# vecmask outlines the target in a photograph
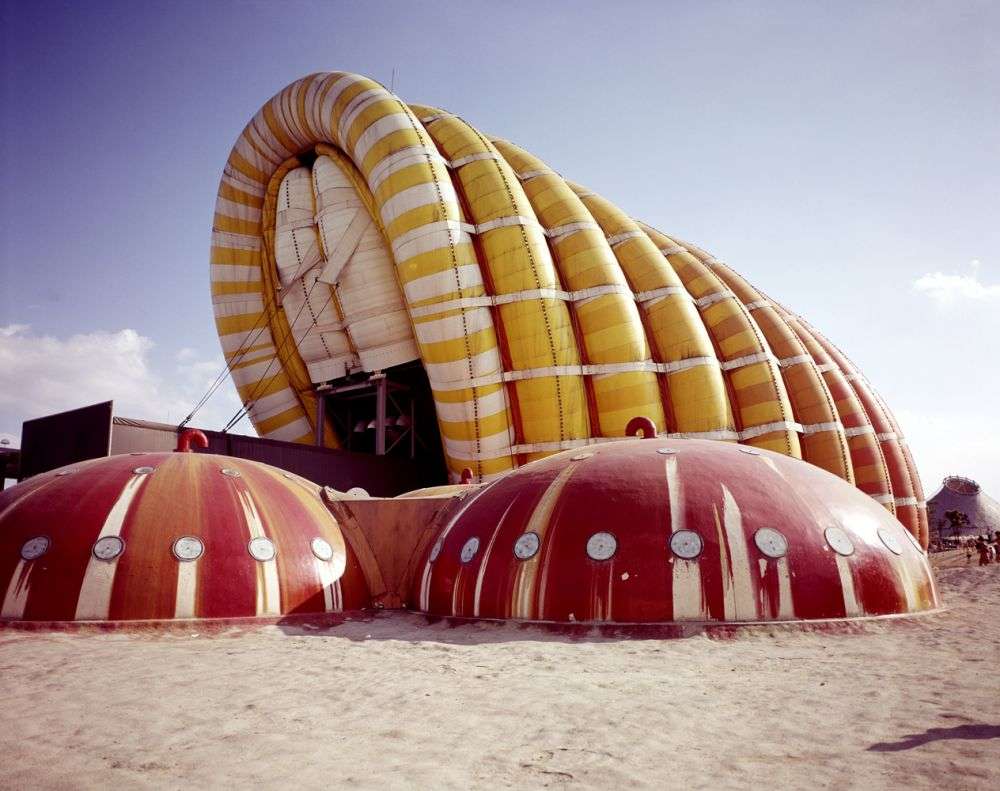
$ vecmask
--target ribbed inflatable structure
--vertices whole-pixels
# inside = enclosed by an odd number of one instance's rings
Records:
[[[524,467],[482,487],[455,507],[413,574],[410,607],[431,615],[569,623],[651,624],[804,621],[920,613],[939,607],[929,564],[919,542],[882,508],[840,479],[816,467],[770,451],[701,440],[646,439],[620,441],[562,453]]]
[[[632,219],[609,201],[567,180],[511,142],[489,137],[460,118],[437,108],[406,104],[375,81],[354,74],[329,72],[298,79],[266,103],[247,125],[231,152],[219,187],[210,260],[217,328],[236,383],[261,436],[311,443],[316,431],[315,385],[355,372],[376,371],[419,358],[430,382],[448,469],[456,482],[465,467],[483,481],[550,454],[624,436],[629,418],[647,414],[661,435],[727,440],[805,460],[855,485],[893,514],[926,546],[927,523],[919,477],[894,418],[858,370],[815,329],[708,254]],[[322,426],[327,445],[339,442],[331,425]]]
[[[261,463],[207,454],[151,453],[100,458],[40,475],[0,493],[0,619],[18,621],[120,621],[268,617],[355,610],[370,606],[370,596],[356,557],[321,498],[319,486]]]

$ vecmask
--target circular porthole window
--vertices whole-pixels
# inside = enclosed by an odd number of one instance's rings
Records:
[[[39,536],[30,539],[23,544],[20,551],[21,558],[26,561],[32,561],[44,555],[48,550],[50,546],[50,539],[45,536]]]
[[[533,532],[528,532],[521,535],[514,544],[513,552],[516,557],[521,560],[526,560],[531,558],[538,553],[540,545],[540,540],[538,535]]]
[[[250,540],[248,544],[248,550],[251,556],[256,560],[262,562],[273,560],[275,556],[276,552],[273,542],[269,538],[263,537],[257,537]]]
[[[176,559],[180,561],[194,561],[201,557],[204,551],[204,545],[200,538],[192,536],[183,536],[175,540],[172,546],[172,552]]]
[[[570,457],[572,461],[579,461],[584,460],[588,458],[591,458],[594,454],[590,452],[582,452],[584,453],[579,453]]]
[[[586,549],[587,555],[592,559],[596,561],[604,561],[613,557],[617,549],[617,540],[614,535],[608,532],[599,532],[592,535],[587,542]]]
[[[474,558],[478,551],[480,544],[478,537],[472,537],[466,541],[461,550],[460,556],[462,563],[469,563]]]
[[[656,450],[657,453],[663,455],[672,455],[676,454],[676,450],[672,448],[667,447],[663,447]]]
[[[430,553],[429,560],[432,563],[436,561],[442,549],[443,545],[443,539],[438,539],[433,546]]]
[[[701,536],[697,533],[691,530],[682,529],[677,531],[671,535],[669,542],[670,550],[678,557],[687,560],[692,560],[698,557],[703,550],[703,542]]]
[[[844,556],[849,556],[853,554],[855,550],[853,543],[847,533],[842,528],[834,526],[835,527],[828,527],[824,532],[824,536],[827,543],[837,554]]]
[[[150,474],[154,472],[154,468],[150,466],[141,466],[133,469],[133,473],[139,475],[143,475]]]
[[[125,547],[124,541],[119,536],[106,536],[97,540],[94,545],[92,551],[95,558],[105,561],[110,561],[115,559],[121,555]]]
[[[738,448],[740,452],[750,455],[757,456],[761,455],[759,451],[753,448],[742,446]]]
[[[754,541],[759,551],[767,557],[777,559],[785,556],[787,552],[788,546],[787,541],[783,534],[776,530],[771,528],[761,528],[754,534]]]
[[[324,539],[320,537],[315,537],[311,543],[311,550],[316,557],[322,561],[330,561],[334,554],[332,546]]]
[[[237,470],[232,468],[223,468],[220,470],[223,475],[228,477],[235,478],[241,477],[241,473]]]
[[[879,528],[877,532],[879,537],[886,548],[896,555],[902,555],[902,546],[897,537],[891,532],[885,528]]]

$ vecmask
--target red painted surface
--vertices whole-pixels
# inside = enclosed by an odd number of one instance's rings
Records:
[[[511,619],[549,623],[723,625],[763,621],[795,622],[919,613],[939,606],[926,557],[887,510],[843,480],[812,465],[777,453],[719,442],[648,437],[642,440],[622,440],[569,451],[524,466],[489,484],[438,495],[438,500],[378,500],[378,508],[354,509],[354,520],[371,514],[370,536],[377,539],[392,521],[404,531],[397,540],[379,542],[346,522],[365,562],[406,572],[413,581],[407,606],[434,617]],[[157,453],[99,459],[40,476],[0,494],[0,590],[5,619],[42,622],[88,619],[106,623],[177,619],[276,618],[369,607],[371,600],[361,561],[313,483],[260,463],[208,454]],[[676,557],[669,545],[675,530],[693,531],[701,540],[702,554],[692,561]],[[760,552],[753,538],[762,527],[778,531],[787,543],[787,554],[775,560]],[[93,545],[100,535],[119,534],[126,551],[110,564],[92,557]],[[314,538],[322,538],[342,554],[344,567],[334,575],[311,551]],[[205,551],[197,561],[180,562],[171,549],[181,535],[201,539]],[[611,534],[617,549],[608,560],[589,557],[587,544],[597,532]],[[258,562],[247,551],[252,535],[269,537],[277,550],[274,560]],[[855,547],[850,557],[837,555],[824,536],[827,528],[841,528]],[[41,535],[51,540],[48,551],[38,559],[21,561],[23,543]],[[514,546],[527,531],[538,535],[537,552],[527,559],[515,556]],[[464,562],[461,554],[472,538],[479,544]],[[888,549],[880,533],[899,545],[899,555]]]
[[[206,435],[201,430],[195,429],[186,429],[179,435],[176,452],[191,452],[191,445],[205,449],[208,448],[208,440]]]
[[[625,435],[631,437],[640,437],[648,439],[655,438],[657,434],[655,423],[650,418],[643,416],[639,416],[631,419],[626,426]]]
[[[320,498],[320,487],[264,464],[229,457],[188,453],[154,453],[116,456],[85,462],[38,476],[0,494],[0,595],[6,620],[74,621],[87,588],[101,613],[92,617],[102,621],[161,620],[183,617],[232,618],[324,612],[332,608],[323,593],[326,586],[337,610],[357,610],[370,605],[367,585],[354,552]],[[94,542],[115,523],[115,503],[123,513],[116,533],[125,543],[125,551],[111,564],[92,557]],[[344,562],[340,578],[312,554],[312,539],[325,538]],[[173,543],[184,535],[201,539],[205,552],[195,561],[181,562],[172,554]],[[248,544],[254,531],[274,541],[276,559],[261,563],[249,555]],[[27,540],[41,536],[49,538],[49,550],[36,560],[22,561],[21,549]],[[264,613],[258,602],[266,588],[276,605]],[[94,582],[95,570],[111,578],[104,588]],[[126,509],[121,498],[130,485],[136,492]],[[153,467],[153,473],[136,473],[140,467]],[[233,477],[222,474],[223,468],[239,472]],[[188,613],[183,600],[192,604]]]
[[[926,557],[889,512],[847,482],[810,464],[775,453],[705,440],[656,439],[613,442],[556,455],[516,470],[455,505],[443,531],[440,552],[432,563],[429,549],[415,571],[409,606],[433,616],[503,618],[561,622],[658,623],[677,621],[733,622],[822,619],[914,613],[939,606]],[[668,547],[672,529],[692,530],[702,538],[703,551],[696,561],[677,558]],[[778,530],[787,542],[787,554],[781,559],[768,558],[754,544],[754,534],[763,527]],[[610,532],[617,541],[617,552],[608,560],[592,560],[587,553],[587,540],[597,532]],[[852,556],[838,556],[825,540],[825,529],[841,527],[855,546]],[[528,530],[541,536],[538,554],[530,561],[516,558],[513,544]],[[480,548],[468,562],[461,561],[462,547],[476,537]],[[878,535],[880,529],[898,541],[902,554],[893,554]]]

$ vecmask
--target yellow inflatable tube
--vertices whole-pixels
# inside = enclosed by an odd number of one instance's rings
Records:
[[[454,481],[468,467],[480,481],[556,451],[622,436],[630,418],[651,417],[659,433],[740,442],[803,458],[851,481],[904,518],[919,536],[920,482],[891,415],[844,359],[808,326],[709,255],[626,216],[616,205],[564,179],[541,161],[509,141],[490,138],[463,120],[438,108],[406,104],[375,81],[350,73],[323,73],[299,79],[268,101],[246,126],[230,153],[219,188],[212,243],[212,292],[220,338],[236,384],[261,435],[308,443],[315,437],[315,386],[342,371],[372,371],[420,357],[430,382],[448,468]],[[338,442],[331,426],[323,426],[326,444]],[[304,190],[311,169],[314,201]]]

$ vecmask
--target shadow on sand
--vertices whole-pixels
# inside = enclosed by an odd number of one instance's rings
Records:
[[[625,623],[545,622],[428,616],[403,610],[376,610],[333,614],[293,614],[277,619],[275,625],[285,634],[295,636],[336,637],[358,642],[376,640],[465,644],[571,640],[580,642],[638,640],[658,640],[699,637],[717,640],[727,640],[742,637],[773,637],[812,632],[847,634],[860,634],[884,628],[884,624],[877,620],[859,619],[807,622],[739,623],[701,622],[671,623]]]
[[[882,752],[893,752],[911,749],[934,741],[958,739],[965,740],[979,740],[1000,738],[1000,725],[978,724],[965,724],[949,728],[931,728],[920,734],[908,734],[898,741],[875,743],[869,747],[867,751]]]

